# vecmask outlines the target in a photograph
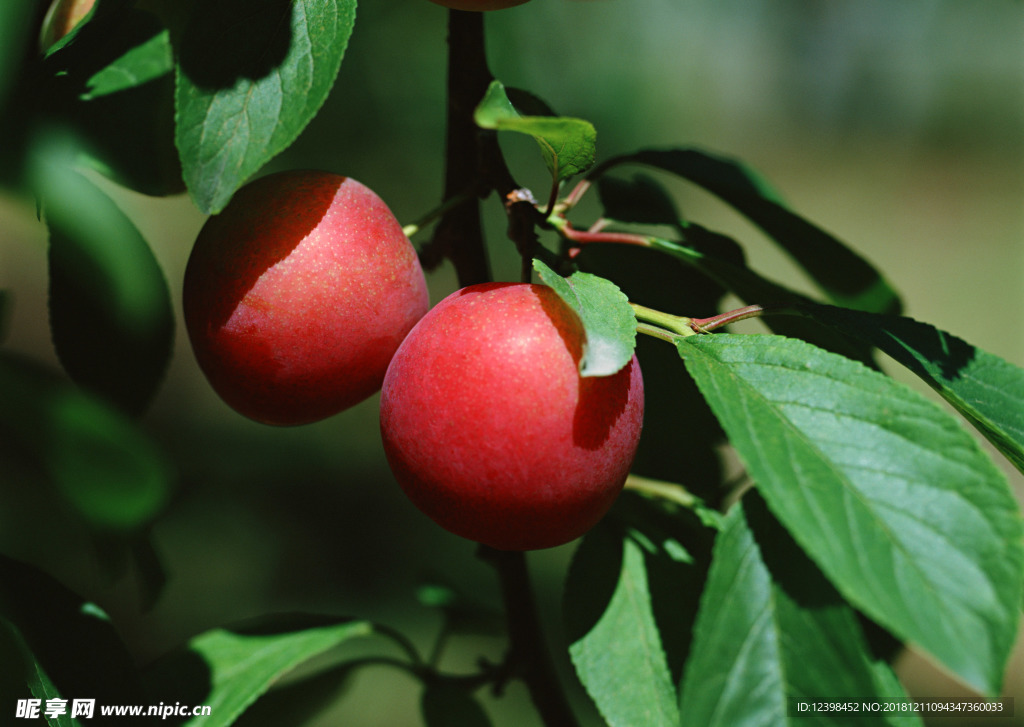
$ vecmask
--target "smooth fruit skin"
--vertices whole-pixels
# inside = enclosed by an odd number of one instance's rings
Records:
[[[388,207],[374,192],[354,179],[319,171],[289,171],[265,176],[241,188],[222,212],[208,219],[199,234],[186,267],[183,295],[184,317],[196,359],[214,389],[235,410],[257,421],[277,425],[295,425],[321,420],[361,401],[379,389],[388,365],[402,339],[429,308],[427,286],[416,252]]]
[[[414,504],[442,527],[458,535],[503,550],[531,550],[556,546],[573,540],[591,528],[611,507],[626,479],[638,445],[643,419],[643,383],[637,358],[613,376],[582,378],[578,369],[585,335],[579,318],[548,286],[496,283],[471,286],[456,292],[437,304],[408,335],[390,364],[381,394],[381,430],[386,456],[397,481]]]
[[[524,4],[530,0],[431,0],[432,2],[454,10],[473,11],[488,11],[504,9]]]

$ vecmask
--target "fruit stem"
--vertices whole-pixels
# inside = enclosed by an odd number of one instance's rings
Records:
[[[691,319],[691,324],[695,332],[707,333],[720,327],[742,320],[759,317],[772,311],[761,305],[756,304],[743,307],[714,316],[700,319]]]
[[[647,323],[653,324],[683,337],[694,335],[700,331],[693,326],[693,319],[686,317],[673,315],[645,307],[635,303],[630,303],[638,320]]]
[[[481,545],[478,552],[479,557],[493,566],[498,574],[505,606],[510,645],[509,657],[516,672],[526,685],[535,706],[547,727],[575,727],[578,723],[566,698],[545,640],[533,593],[524,552],[502,551]]]

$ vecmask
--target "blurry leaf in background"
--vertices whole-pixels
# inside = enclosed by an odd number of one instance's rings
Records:
[[[611,376],[630,363],[635,346],[636,334],[636,319],[626,297],[614,283],[592,274],[577,272],[567,278],[560,276],[539,260],[534,260],[534,267],[541,281],[553,289],[576,313],[583,324],[586,336],[583,355],[579,365],[581,375],[585,377]]]
[[[958,421],[936,404],[882,374],[801,341],[781,337],[719,334],[687,337],[677,343],[680,354],[774,514],[846,599],[895,635],[924,649],[970,686],[989,695],[998,694],[1019,621],[1024,573],[1024,534],[1018,506],[1003,475]]]
[[[665,188],[655,179],[648,175],[636,174],[628,179],[605,175],[598,178],[597,185],[605,218],[615,222],[660,225],[665,225],[680,229],[685,227],[675,201]]]
[[[35,0],[5,0],[0,6],[0,112],[4,111],[5,102],[11,86],[18,79],[25,51],[31,37],[31,21],[35,18],[38,4]]]
[[[494,80],[474,114],[475,121],[481,128],[517,132],[532,136],[540,146],[543,157],[556,182],[565,180],[590,168],[594,161],[596,150],[596,131],[591,123],[584,120],[564,117],[536,116],[521,116],[511,103],[502,84]]]
[[[436,680],[425,685],[421,701],[421,710],[426,727],[489,727],[492,723],[484,710],[465,687]]]
[[[0,395],[4,404],[0,409],[0,440],[12,456],[32,461],[47,474],[66,506],[97,530],[119,532],[136,530],[152,520],[162,509],[169,495],[170,485],[169,467],[155,447],[124,415],[35,363],[12,353],[0,353]]]
[[[163,377],[171,354],[174,330],[174,316],[169,289],[161,269],[146,241],[110,198],[70,166],[75,147],[56,136],[39,139],[33,181],[49,228],[50,322],[54,344],[63,367],[78,384],[107,399],[131,415],[140,415],[147,407]]]
[[[223,209],[236,189],[273,157],[289,146],[317,113],[334,84],[355,20],[356,0],[221,0],[196,3],[179,45],[176,96],[176,139],[190,195],[201,211],[212,214]]]

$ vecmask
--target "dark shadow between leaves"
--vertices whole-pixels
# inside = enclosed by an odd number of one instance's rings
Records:
[[[291,46],[291,27],[293,7],[291,0],[219,0],[215,2],[198,2],[194,4],[192,14],[185,28],[179,47],[179,62],[182,72],[198,87],[213,90],[230,88],[240,79],[257,80],[274,72],[286,58]]]
[[[95,607],[45,573],[27,564],[0,555],[0,615],[16,628],[38,662],[60,692],[65,696],[94,698],[102,704],[124,704],[139,703],[141,693],[130,654],[120,640],[109,620]]]
[[[811,318],[872,344],[928,382],[936,382],[935,372],[928,369],[922,359],[937,368],[942,379],[951,381],[961,377],[977,355],[976,349],[964,341],[932,326],[907,317],[867,313],[828,305],[807,305],[801,309]]]
[[[199,705],[207,704],[212,688],[212,673],[210,666],[202,655],[194,651],[186,650],[169,654],[159,659],[148,667],[143,673],[143,677],[147,701],[150,705],[172,705],[176,704]],[[161,720],[163,725],[180,725],[189,717],[184,716],[170,716]]]
[[[623,554],[623,530],[615,518],[606,518],[583,538],[574,556],[567,578],[563,608],[566,638],[569,644],[574,643],[587,635],[599,621],[607,609],[616,590],[621,574]]]

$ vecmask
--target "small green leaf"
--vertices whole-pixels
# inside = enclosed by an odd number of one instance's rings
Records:
[[[643,727],[675,726],[679,724],[677,698],[653,610],[643,550],[633,539],[622,539],[613,529],[599,528],[585,536],[574,558],[566,589],[565,612],[571,640],[569,652],[578,676],[610,727]]]
[[[798,310],[813,319],[874,345],[920,377],[933,388],[975,427],[1019,470],[1024,472],[1024,370],[995,355],[974,347],[962,340],[930,325],[904,317],[877,315],[822,305],[804,305]]]
[[[888,718],[872,713],[846,712],[806,714],[796,711],[796,702],[833,702],[908,701],[891,680],[875,677],[889,668],[871,656],[854,612],[772,518],[755,491],[730,510],[725,527],[716,540],[713,559],[694,632],[694,643],[681,688],[681,710],[688,722],[706,727],[758,724],[797,727],[802,724],[835,725],[921,724],[917,716]]]
[[[66,503],[93,527],[102,531],[124,532],[138,529],[152,520],[161,510],[169,495],[170,481],[168,466],[153,444],[120,412],[28,360],[9,353],[0,355],[0,390],[4,404],[0,409],[0,437],[13,444],[21,455],[36,462],[49,477]]]
[[[1024,535],[1019,510],[1004,478],[974,440],[949,414],[917,393],[864,366],[800,341],[773,336],[719,334],[687,337],[678,343],[679,352],[771,509],[847,600],[899,637],[916,643],[974,688],[996,695],[1017,630],[1024,572]]]
[[[197,3],[184,32],[178,55],[176,103],[176,139],[189,192],[201,211],[214,214],[224,208],[235,190],[272,158],[289,146],[317,113],[334,83],[354,25],[356,0],[225,0]]]
[[[169,703],[189,701],[210,707],[210,714],[185,721],[183,726],[228,727],[279,678],[301,663],[350,639],[372,634],[373,626],[364,621],[330,619],[308,616],[292,616],[284,618],[266,619],[253,626],[214,629],[193,638],[185,651],[172,654],[155,663],[144,676],[150,687],[150,699],[159,699]]]
[[[132,48],[93,75],[87,82],[87,90],[82,99],[88,100],[140,86],[170,73],[174,69],[168,30],[163,30]]]
[[[475,113],[475,121],[481,128],[522,133],[532,136],[538,143],[549,170],[556,181],[562,181],[587,170],[593,165],[596,152],[596,131],[590,122],[574,118],[541,116],[521,116],[509,100],[504,87],[499,81],[493,81]]]
[[[636,336],[636,319],[625,295],[610,281],[591,274],[578,272],[567,278],[560,276],[539,260],[534,259],[534,267],[540,279],[557,293],[580,317],[586,333],[586,340],[583,356],[580,362],[581,376],[608,376],[614,374],[628,364],[633,354]]]
[[[50,324],[55,348],[65,370],[80,385],[107,399],[133,416],[144,412],[161,382],[171,354],[175,321],[169,288],[155,256],[134,225],[100,189],[61,160],[62,151],[49,148],[44,141],[34,181],[43,201],[44,215],[49,226]]]
[[[622,163],[644,164],[668,171],[698,184],[728,203],[760,227],[802,266],[833,302],[845,306],[874,312],[897,313],[900,307],[899,297],[880,272],[862,257],[836,238],[790,210],[776,191],[759,175],[743,163],[693,149],[673,149],[669,150],[645,150],[613,158],[603,163],[591,176],[596,176],[606,169]]]

